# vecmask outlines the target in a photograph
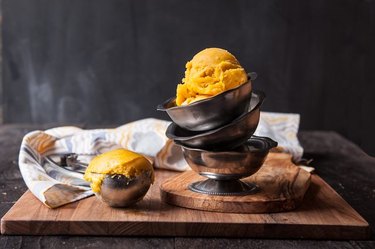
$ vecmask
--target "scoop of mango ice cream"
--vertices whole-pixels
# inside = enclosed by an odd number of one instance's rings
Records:
[[[116,150],[110,151],[97,156],[90,162],[86,170],[83,178],[90,183],[93,192],[100,193],[102,183],[106,175],[123,175],[130,179],[135,177],[141,174],[146,171],[152,172],[152,183],[154,179],[154,174],[153,167],[149,161],[143,156],[137,153],[128,150],[122,149],[118,149]]]
[[[201,51],[193,57],[191,61],[187,62],[186,66],[185,77],[182,81],[183,83],[177,85],[176,106],[187,105],[196,101],[212,97],[218,94],[236,87],[248,81],[247,74],[238,61],[233,55],[226,50],[219,48],[208,48]]]

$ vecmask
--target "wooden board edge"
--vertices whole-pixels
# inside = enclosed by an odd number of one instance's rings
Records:
[[[325,181],[319,176],[315,174],[312,174],[312,176],[318,180],[323,185],[333,193],[336,197],[337,198],[347,206],[361,221],[360,221],[362,226],[366,226],[369,227],[369,223],[362,217],[362,215],[357,212],[343,197],[339,194]]]
[[[5,235],[7,230],[6,227],[6,221],[1,218],[0,225],[0,233],[1,235]]]
[[[75,230],[71,230],[72,227],[91,226],[90,222],[85,221],[79,222],[73,226],[67,221],[54,233],[47,231],[53,224],[47,221],[15,220],[9,215],[16,204],[15,203],[1,219],[1,234],[8,235],[80,235],[135,236],[181,236],[228,237],[267,238],[325,239],[346,240],[352,239],[355,240],[363,240],[371,238],[370,227],[367,221],[352,207],[327,183],[317,175],[313,177],[319,180],[332,191],[361,218],[360,225],[348,226],[344,227],[339,225],[324,225],[319,228],[314,227],[314,225],[294,224],[285,224],[281,225],[273,224],[232,224],[216,223],[206,224],[199,223],[143,222],[118,222],[114,224],[111,222],[103,222],[99,224],[105,228],[98,228],[92,233],[88,233],[86,229],[80,233]],[[230,234],[227,229],[222,228],[217,227],[221,224],[228,226],[233,226],[234,230],[244,229],[246,232],[239,234]],[[258,233],[266,230],[272,232],[274,236],[265,236]],[[23,223],[22,228],[22,232],[15,230],[15,226],[20,226],[19,222]],[[291,234],[284,230],[292,230],[293,228],[297,231]],[[17,202],[30,192],[26,191]],[[206,227],[208,231],[202,233],[202,227]],[[302,236],[300,235],[307,232],[311,235],[309,236]],[[225,232],[218,231],[218,229],[223,229]],[[187,231],[182,233],[180,230]],[[163,229],[167,229],[164,233]],[[145,226],[149,228],[144,229]]]
[[[165,237],[169,236],[188,237],[197,237],[256,238],[279,239],[309,239],[350,240],[365,240],[370,238],[370,231],[369,226],[348,226],[344,227],[337,225],[329,225],[317,227],[313,225],[293,224],[244,224],[222,223],[212,223],[208,224],[193,222],[194,223],[164,222],[119,222],[115,223],[111,222],[76,222],[72,227],[69,221],[61,222],[61,225],[56,230],[56,225],[46,221],[29,221],[22,232],[20,232],[20,224],[25,225],[25,221],[6,220],[2,223],[3,235],[44,235],[109,236],[156,236]],[[53,234],[49,228],[54,225],[54,231]],[[79,232],[73,228],[78,228],[82,230]],[[88,226],[89,230],[84,229]],[[273,232],[265,232],[265,230]]]
[[[0,234],[5,234],[5,230],[6,224],[8,220],[13,220],[8,218],[13,211],[13,209],[20,200],[31,193],[30,190],[27,189],[11,207],[3,216],[0,220]]]

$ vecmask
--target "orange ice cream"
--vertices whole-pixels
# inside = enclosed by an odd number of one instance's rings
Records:
[[[218,48],[208,48],[203,50],[194,56],[191,61],[187,62],[186,66],[185,77],[182,81],[183,83],[177,85],[176,106],[187,105],[196,101],[212,97],[225,91],[229,90],[247,82],[248,80],[247,74],[238,61],[233,55],[226,50]]]

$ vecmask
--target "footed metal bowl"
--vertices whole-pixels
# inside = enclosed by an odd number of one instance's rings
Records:
[[[173,140],[177,144],[189,147],[216,151],[232,149],[237,147],[247,141],[253,134],[258,126],[260,115],[260,107],[265,97],[264,93],[260,91],[253,91],[252,96],[247,109],[238,117],[230,123],[216,129],[204,132],[196,132],[187,130],[180,127],[174,123],[171,123],[167,129],[166,133],[167,137]]]
[[[166,111],[174,123],[175,123],[182,128],[192,131],[204,131],[211,130],[229,123],[248,109],[250,99],[252,90],[252,84],[250,80],[254,80],[256,78],[256,74],[249,74],[249,81],[239,86],[209,98],[197,101],[185,106],[176,106],[175,97],[169,99],[157,107],[157,110],[162,111]]]
[[[252,136],[246,143],[233,150],[221,151],[220,152],[204,150],[182,146],[184,156],[190,167],[195,171],[201,175],[211,179],[222,180],[240,179],[251,175],[257,172],[262,165],[271,148],[276,147],[278,143],[269,138],[265,137]]]
[[[134,178],[130,179],[123,175],[107,175],[104,179],[102,184],[100,193],[95,193],[98,198],[107,204],[112,207],[126,207],[134,204],[139,201],[143,199],[150,187],[152,183],[152,172],[144,172],[138,176]]]
[[[261,167],[268,154],[270,149],[277,146],[278,143],[269,138],[265,137],[252,136],[246,143],[233,150],[221,151],[220,152],[204,150],[182,146],[183,153],[186,160],[190,167],[196,172],[205,177],[209,178],[208,180],[192,183],[189,187],[191,191],[207,194],[218,195],[244,195],[252,193],[257,188],[253,184],[240,181],[239,179],[250,176],[257,172]]]

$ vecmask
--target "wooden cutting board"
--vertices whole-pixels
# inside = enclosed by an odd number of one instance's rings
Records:
[[[336,239],[365,239],[369,237],[369,224],[325,182],[318,175],[312,175],[310,186],[300,207],[292,211],[279,213],[257,214],[224,213],[204,211],[183,208],[167,204],[161,201],[159,186],[169,178],[174,177],[179,173],[161,170],[156,170],[156,181],[144,199],[131,208],[117,209],[108,207],[93,196],[64,206],[57,209],[50,209],[45,206],[28,191],[22,196],[1,220],[1,234],[28,235],[106,235],[129,236],[206,236],[272,238]]]

